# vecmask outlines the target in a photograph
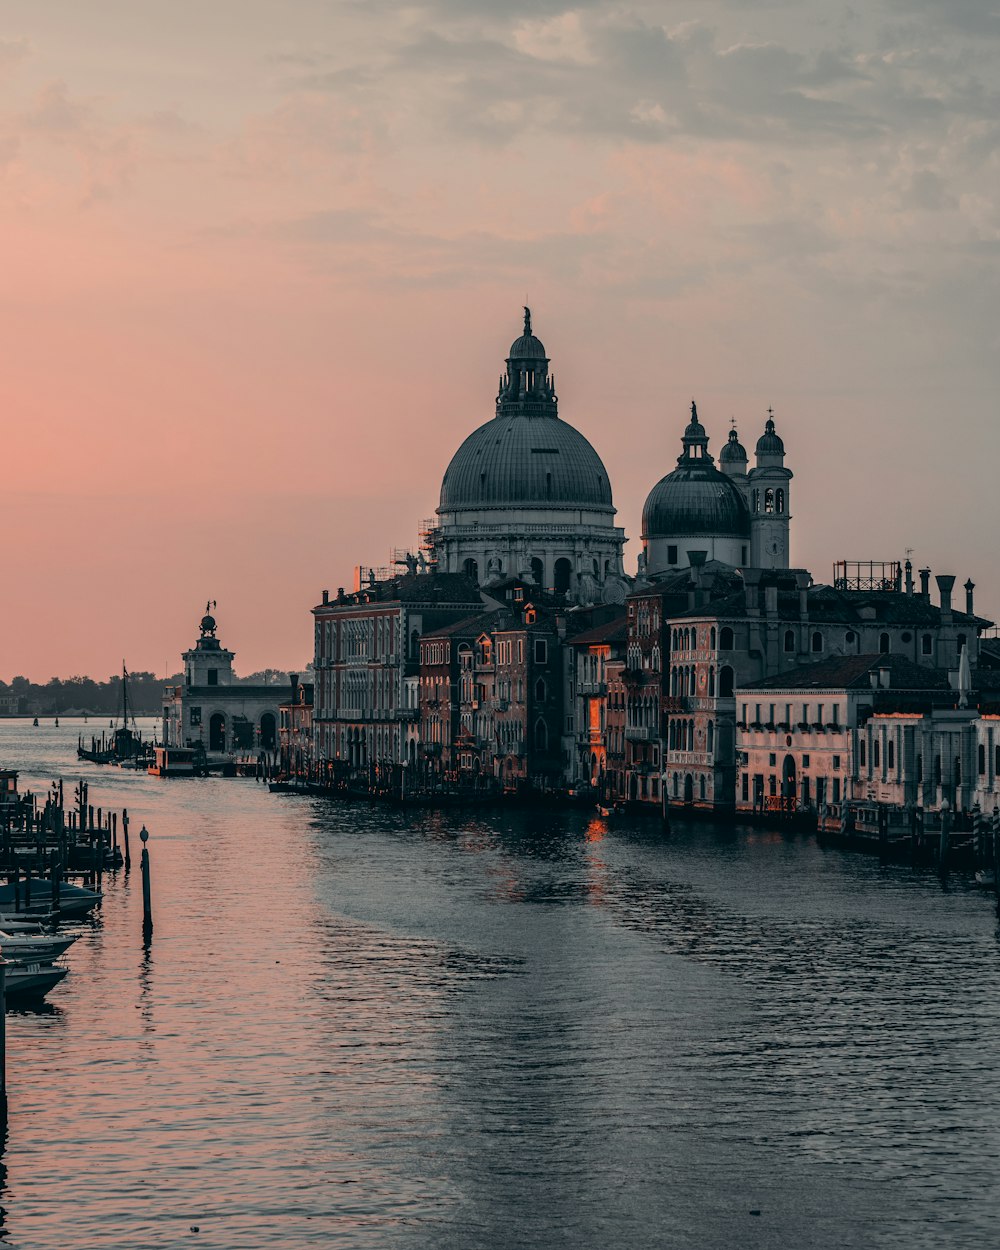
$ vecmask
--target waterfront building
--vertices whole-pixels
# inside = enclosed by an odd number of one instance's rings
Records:
[[[233,671],[234,652],[223,647],[217,636],[217,622],[207,607],[201,620],[199,637],[194,646],[182,654],[184,677],[182,685],[165,687],[163,701],[163,741],[166,746],[183,748],[201,746],[211,755],[235,755],[278,750],[279,705],[286,689],[283,685],[249,683],[238,679]]]
[[[330,772],[367,776],[402,765],[408,751],[415,750],[416,736],[409,732],[417,713],[404,699],[404,680],[419,674],[420,638],[425,633],[468,616],[483,605],[476,584],[464,575],[433,572],[408,573],[372,582],[349,594],[340,589],[334,599],[325,591],[320,604],[314,607],[314,730],[316,763]]]
[[[301,776],[309,774],[313,753],[313,718],[314,684],[300,680],[298,674],[290,674],[290,687],[286,699],[279,707],[279,747],[281,772],[287,776]]]
[[[905,714],[920,719],[921,711],[937,701],[953,705],[957,698],[944,672],[919,665],[898,654],[841,655],[815,663],[799,665],[780,675],[737,687],[734,694],[739,716],[736,723],[737,787],[735,807],[738,812],[791,811],[836,806],[847,800],[863,798],[890,801],[871,781],[883,763],[887,768],[886,778],[895,778],[902,763],[891,740],[880,747],[880,730],[868,730],[867,740],[874,740],[875,774],[865,771],[872,758],[863,729],[881,718]]]
[[[425,527],[424,542],[440,572],[463,573],[486,587],[510,576],[526,579],[542,592],[564,596],[569,603],[623,602],[628,586],[623,567],[624,530],[616,526],[610,479],[598,453],[581,433],[559,416],[557,395],[544,346],[532,331],[530,309],[525,309],[523,334],[512,343],[501,378],[493,418],[471,432],[452,458],[443,477],[436,519]]]
[[[611,795],[622,793],[625,746],[625,687],[622,679],[629,633],[625,611],[572,637],[567,649],[572,658],[575,696],[573,704],[574,737],[570,781],[585,781]]]

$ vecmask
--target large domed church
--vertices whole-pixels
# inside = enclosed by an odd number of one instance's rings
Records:
[[[544,346],[532,331],[530,308],[525,308],[523,333],[511,345],[495,402],[495,416],[468,435],[453,457],[443,477],[436,523],[428,536],[438,571],[466,573],[484,585],[512,575],[530,578],[545,590],[559,593],[576,602],[623,601],[628,587],[623,568],[624,530],[616,525],[610,480],[600,456],[583,435],[559,416],[557,395]]]
[[[616,525],[610,478],[600,457],[586,437],[559,416],[555,383],[544,346],[532,329],[530,309],[525,308],[523,332],[510,347],[491,419],[472,431],[455,453],[444,474],[436,519],[425,533],[425,549],[438,572],[467,574],[485,588],[508,577],[524,578],[575,603],[624,602],[630,582],[623,565],[624,530]],[[749,472],[747,455],[733,427],[716,463],[709,451],[709,439],[693,400],[676,467],[652,487],[643,509],[639,577],[651,581],[708,560],[739,568],[789,568],[789,484],[793,474],[784,465],[784,447],[770,411]]]

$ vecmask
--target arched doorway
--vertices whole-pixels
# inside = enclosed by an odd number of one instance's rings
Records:
[[[209,749],[216,752],[226,751],[226,718],[220,711],[211,716],[209,724]]]
[[[693,802],[694,792],[694,782],[692,774],[686,774],[684,781],[684,802],[689,804]]]
[[[556,592],[565,594],[569,591],[572,571],[571,561],[567,558],[563,557],[556,560],[554,566],[553,574],[554,580],[554,588]]]
[[[463,568],[464,574],[472,580],[478,582],[478,562],[473,558],[469,557],[464,561]]]
[[[796,776],[796,765],[794,757],[790,754],[785,754],[782,772],[782,797],[787,801],[789,806],[793,805],[797,793]]]
[[[276,746],[277,742],[275,717],[273,713],[267,712],[261,715],[259,730],[260,730],[260,748],[264,750],[273,750]]]
[[[532,576],[536,584],[541,587],[544,580],[544,566],[542,560],[537,557],[533,557],[530,562]]]

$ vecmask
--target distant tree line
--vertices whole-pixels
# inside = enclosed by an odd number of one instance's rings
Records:
[[[122,680],[119,673],[102,682],[88,677],[53,678],[44,684],[35,683],[23,676],[16,676],[9,682],[0,681],[0,709],[8,714],[43,715],[66,715],[77,713],[114,716],[122,711]],[[185,675],[180,671],[165,679],[149,672],[128,673],[129,708],[138,715],[161,714],[164,685],[182,685]],[[290,676],[282,670],[265,669],[238,680],[256,684],[287,684]]]

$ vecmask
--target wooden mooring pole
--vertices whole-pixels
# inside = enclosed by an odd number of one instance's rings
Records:
[[[940,827],[938,861],[938,871],[944,875],[948,870],[949,847],[952,816],[950,806],[946,800],[941,804],[940,819]]]
[[[140,832],[140,838],[143,844],[140,861],[142,881],[143,907],[143,933],[144,941],[148,943],[151,938],[153,930],[153,923],[151,907],[151,897],[150,866],[149,853],[146,845],[149,835],[144,825]]]

